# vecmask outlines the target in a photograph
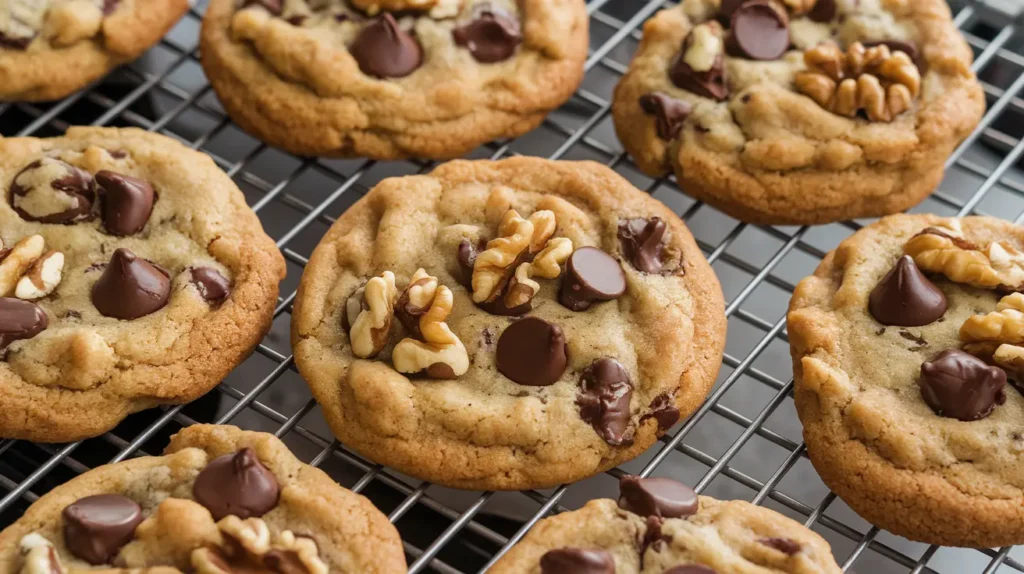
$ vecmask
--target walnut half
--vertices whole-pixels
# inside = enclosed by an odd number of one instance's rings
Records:
[[[904,246],[904,251],[913,258],[918,267],[925,271],[943,274],[952,281],[980,288],[1014,290],[1024,285],[1024,253],[1006,242],[993,242],[983,247],[975,245],[960,235],[957,223],[952,227],[936,227],[928,228],[912,238]]]
[[[18,574],[63,574],[67,570],[62,566],[53,544],[48,540],[37,533],[30,533],[22,538],[19,543],[19,547],[21,558],[21,566]]]
[[[242,520],[235,516],[229,516],[216,523],[226,541],[222,546],[209,546],[193,550],[190,563],[198,574],[234,574],[238,572],[248,572],[263,571],[278,574],[327,574],[329,569],[320,557],[316,542],[312,538],[296,535],[288,529],[272,536],[269,527],[263,519],[253,518]]]
[[[350,338],[353,352],[357,358],[374,358],[387,344],[390,338],[391,325],[397,292],[394,273],[386,270],[381,276],[370,279],[362,289],[361,301],[357,303],[359,312],[351,323]],[[345,312],[349,313],[351,305],[347,304]],[[355,297],[359,297],[358,290]]]
[[[52,293],[61,280],[65,261],[64,254],[54,251],[46,251],[44,238],[40,235],[33,235],[18,241],[10,250],[4,249],[0,257],[0,297],[14,296],[20,299],[29,300],[39,299]]]
[[[393,366],[399,372],[408,374],[424,372],[432,378],[445,379],[455,378],[467,372],[469,367],[468,353],[461,341],[450,329],[445,321],[452,311],[454,299],[451,291],[445,286],[439,286],[436,279],[427,275],[421,268],[413,277],[412,285],[417,285],[422,289],[416,296],[420,304],[424,303],[429,295],[429,305],[419,319],[419,330],[422,341],[411,338],[405,338],[396,345],[392,355]],[[432,295],[422,288],[434,290]]]

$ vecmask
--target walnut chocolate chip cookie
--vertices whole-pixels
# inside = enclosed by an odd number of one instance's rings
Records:
[[[985,217],[945,218],[928,215],[895,215],[860,230],[826,257],[814,275],[801,281],[790,304],[788,326],[794,363],[796,400],[810,459],[827,485],[869,522],[912,540],[952,546],[991,547],[1024,543],[1024,366],[1024,229],[1003,221]]]
[[[767,224],[814,224],[895,213],[919,203],[938,186],[950,151],[977,125],[985,109],[984,94],[971,69],[972,53],[953,25],[947,4],[942,0],[686,0],[659,13],[645,24],[643,38],[629,70],[616,89],[613,104],[615,128],[626,149],[646,173],[659,176],[674,171],[684,191],[742,221]]]
[[[490,574],[767,574],[837,574],[841,572],[826,541],[800,524],[771,510],[741,501],[722,501],[698,495],[689,487],[668,478],[642,478],[626,475],[620,479],[620,495],[618,501],[607,499],[592,500],[581,509],[542,520],[490,570]]]
[[[284,270],[284,260],[233,182],[206,157],[164,137],[137,130],[71,128],[66,137],[50,139],[18,138],[0,139],[0,187],[5,195],[0,205],[0,385],[0,437],[60,443],[102,434],[130,413],[161,404],[189,402],[208,392],[250,353],[270,324]]]
[[[642,193],[608,168],[595,164],[516,158],[497,162],[452,161],[428,175],[385,180],[341,217],[315,250],[301,281],[294,309],[292,340],[297,364],[338,438],[367,457],[416,477],[452,487],[487,489],[539,488],[582,479],[635,457],[703,401],[717,375],[727,329],[720,285],[684,224],[666,206]]]
[[[117,66],[136,58],[158,41],[188,11],[188,0],[0,0],[0,101],[43,101],[59,99],[87,85]]]
[[[225,108],[239,125],[264,141],[297,154],[343,157],[362,156],[383,159],[422,157],[438,159],[458,157],[493,139],[514,137],[532,130],[551,111],[569,98],[582,79],[588,44],[588,18],[584,0],[211,0],[205,15],[202,32],[203,67]]]
[[[18,521],[0,533],[0,570],[14,574],[62,574],[99,568],[104,571],[193,572],[204,574],[228,574],[242,572],[277,574],[327,574],[331,572],[356,572],[372,574],[396,574],[406,572],[403,548],[396,530],[368,500],[339,486],[325,473],[300,462],[281,441],[269,434],[243,431],[231,426],[198,425],[186,428],[173,437],[163,456],[144,457],[97,468],[56,488],[35,502]]]

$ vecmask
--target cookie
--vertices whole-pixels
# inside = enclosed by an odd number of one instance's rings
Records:
[[[591,500],[583,508],[542,520],[490,570],[490,574],[795,574],[839,574],[841,570],[832,556],[830,546],[822,537],[798,523],[774,511],[742,501],[722,501],[698,495],[689,487],[668,478],[640,478],[626,474],[620,481],[619,501],[608,499]]]
[[[21,138],[0,139],[0,239],[0,357],[0,437],[46,442],[66,442],[102,434],[131,413],[161,404],[188,403],[211,390],[252,351],[269,328],[285,269],[283,258],[234,183],[209,158],[169,138],[133,129],[70,128],[65,137],[49,139]]]
[[[588,18],[584,0],[331,0],[259,1],[211,0],[205,14],[202,31],[202,63],[212,86],[234,121],[256,137],[296,154],[341,157],[362,156],[380,159],[419,157],[440,159],[460,156],[493,139],[516,137],[538,126],[547,113],[567,101],[581,81],[588,48]]]
[[[501,161],[452,161],[428,175],[386,179],[344,214],[316,247],[300,283],[293,313],[292,339],[296,362],[338,439],[364,456],[406,474],[448,486],[471,489],[518,489],[546,487],[582,479],[636,457],[704,400],[719,370],[726,330],[721,287],[683,222],[673,212],[600,164],[515,158]]]
[[[19,574],[78,572],[94,567],[129,569],[152,568],[166,572],[325,574],[329,572],[404,573],[406,569],[403,548],[397,530],[369,500],[343,488],[322,471],[302,463],[274,435],[240,430],[232,426],[194,425],[174,435],[163,456],[144,457],[98,467],[50,491],[31,506],[19,520],[0,533],[0,570]]]
[[[895,213],[919,203],[939,185],[949,153],[975,128],[985,109],[985,96],[971,69],[972,52],[951,21],[949,7],[941,0],[747,0],[689,0],[660,12],[645,24],[642,41],[627,73],[616,88],[612,109],[617,134],[639,167],[654,177],[674,172],[682,190],[741,221],[762,224],[815,224]]]
[[[0,101],[47,101],[60,99],[84,87],[116,67],[135,59],[152,46],[185,14],[189,7],[188,0],[0,0]]]
[[[1024,281],[1024,229],[1004,221],[986,217],[944,218],[930,215],[896,215],[861,229],[825,258],[813,276],[803,280],[794,293],[787,321],[794,363],[796,403],[810,459],[826,484],[854,510],[873,524],[913,540],[950,546],[993,547],[1024,543],[1024,399],[1021,395],[1024,370]]]

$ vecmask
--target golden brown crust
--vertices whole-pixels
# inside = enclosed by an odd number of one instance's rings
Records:
[[[237,124],[261,139],[296,154],[341,157],[362,156],[384,159],[419,157],[438,159],[457,157],[492,139],[516,137],[535,128],[549,112],[569,98],[581,81],[588,44],[588,17],[582,0],[527,0],[524,4],[524,44],[511,60],[497,64],[478,64],[449,40],[427,55],[425,65],[407,78],[379,80],[363,74],[344,46],[333,45],[279,19],[268,18],[258,29],[255,42],[238,40],[232,36],[232,22],[237,10],[233,0],[213,0],[206,11],[202,29],[203,67],[224,106]],[[272,66],[263,59],[267,54],[275,58]],[[458,62],[456,69],[444,62]]]
[[[952,23],[947,5],[940,0],[887,2],[893,35],[900,33],[919,46],[925,66],[921,95],[912,110],[885,124],[834,115],[792,88],[793,74],[805,68],[801,51],[791,51],[777,62],[763,63],[726,58],[732,97],[721,104],[675,87],[667,73],[683,41],[700,16],[687,16],[707,0],[688,0],[679,6],[658,13],[644,25],[644,36],[629,71],[617,86],[612,109],[618,136],[642,170],[656,177],[674,170],[682,190],[742,221],[761,224],[819,224],[845,219],[886,215],[918,204],[939,184],[947,157],[978,122],[985,108],[984,94],[970,69],[972,53]],[[669,142],[658,137],[654,119],[637,104],[640,97],[657,90],[693,104],[694,108],[678,137]],[[845,41],[878,39],[869,36],[849,17],[839,35]],[[791,27],[794,43],[800,48],[817,44],[816,36]]]
[[[293,314],[292,337],[297,363],[336,434],[344,443],[376,461],[423,479],[459,488],[514,489],[551,486],[588,477],[637,456],[654,443],[659,432],[653,419],[644,417],[657,394],[672,393],[683,418],[697,408],[711,388],[720,365],[726,329],[720,285],[684,224],[669,208],[641,193],[612,171],[595,163],[553,162],[532,158],[517,158],[496,162],[450,162],[429,175],[386,180],[341,217],[316,248],[301,282]],[[664,277],[639,274],[624,262],[629,290],[619,301],[601,304],[585,314],[573,314],[557,303],[557,281],[547,281],[535,299],[534,314],[561,325],[568,334],[570,365],[562,379],[548,388],[516,385],[494,371],[494,345],[510,319],[485,314],[474,306],[467,291],[454,279],[456,243],[446,247],[444,230],[457,223],[475,224],[486,218],[484,206],[493,188],[508,186],[513,204],[526,215],[539,206],[559,210],[559,236],[571,237],[575,245],[596,244],[612,254],[618,253],[616,231],[619,218],[659,216],[670,226],[670,249],[680,254],[682,273]],[[454,312],[447,322],[470,350],[470,372],[456,381],[410,381],[379,361],[354,361],[341,322],[340,308],[361,282],[390,268],[402,286],[420,265],[455,292]],[[638,426],[632,446],[611,447],[580,419],[575,400],[579,372],[603,354],[617,358],[634,373],[633,424]],[[601,323],[603,331],[586,326]]]

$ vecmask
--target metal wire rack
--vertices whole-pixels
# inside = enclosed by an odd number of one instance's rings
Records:
[[[848,222],[816,227],[767,227],[742,224],[682,194],[672,178],[653,180],[639,173],[615,138],[609,114],[612,89],[625,70],[639,40],[641,24],[655,12],[674,3],[664,0],[588,0],[592,31],[586,78],[579,92],[536,131],[517,140],[492,143],[471,154],[475,159],[520,154],[601,161],[673,208],[686,220],[722,281],[728,303],[729,341],[718,383],[705,404],[638,459],[598,477],[546,491],[503,493],[455,491],[416,481],[361,458],[334,440],[295,368],[288,341],[290,309],[307,256],[336,217],[383,178],[429,171],[433,163],[299,158],[265,146],[231,124],[207,84],[198,63],[197,36],[206,1],[200,1],[166,38],[138,61],[112,73],[106,79],[62,101],[45,105],[0,103],[0,135],[53,136],[77,124],[135,126],[168,135],[210,155],[238,183],[290,265],[271,330],[256,352],[213,392],[191,404],[137,413],[101,437],[67,445],[45,445],[0,439],[0,528],[12,523],[40,495],[93,467],[160,452],[175,431],[194,422],[226,423],[277,434],[304,460],[327,471],[341,484],[370,498],[402,533],[410,572],[482,572],[544,516],[579,507],[588,499],[615,495],[617,478],[625,472],[673,476],[714,497],[744,499],[776,509],[825,535],[846,572],[909,573],[1024,572],[1024,548],[952,549],[913,543],[868,525],[825,488],[808,462],[791,398],[792,380],[784,313],[795,282],[812,271],[824,254],[865,222]],[[947,215],[977,213],[1024,220],[1024,39],[1021,0],[952,1],[956,21],[973,48],[990,107],[980,127],[949,159],[947,179],[931,198],[914,210]]]

